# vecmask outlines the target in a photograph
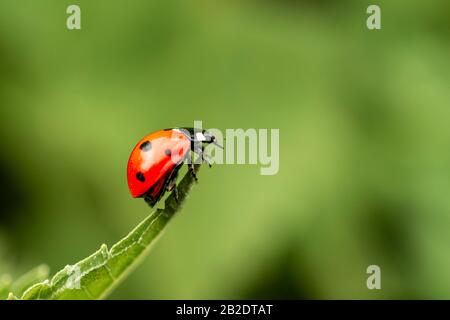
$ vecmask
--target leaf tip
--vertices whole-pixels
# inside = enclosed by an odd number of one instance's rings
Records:
[[[8,295],[7,300],[18,300],[18,299],[11,291]]]

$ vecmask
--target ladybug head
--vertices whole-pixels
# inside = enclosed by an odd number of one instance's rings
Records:
[[[222,149],[224,148],[221,145],[217,143],[217,140],[215,136],[206,130],[204,130],[193,128],[185,128],[187,131],[188,129],[191,139],[194,143],[198,143],[213,144],[217,146]]]
[[[214,135],[213,135],[209,132],[205,130],[202,130],[202,132],[197,132],[197,137],[200,138],[199,141],[209,144],[211,143],[223,149],[223,147],[219,144],[218,144],[216,139]],[[201,138],[203,140],[200,140]]]

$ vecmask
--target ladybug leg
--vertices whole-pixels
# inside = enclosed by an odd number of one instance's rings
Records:
[[[192,175],[195,181],[198,182],[198,179],[194,170],[194,165],[193,163],[189,163],[188,165],[188,169],[189,171]]]
[[[191,145],[191,151],[193,152],[188,152],[185,156],[184,162],[187,164],[189,173],[191,174],[195,181],[196,182],[198,182],[198,179],[195,172],[194,167],[194,162],[195,164],[197,160],[194,160],[194,153],[197,153],[197,147],[195,147],[195,143]]]
[[[146,194],[144,197],[145,202],[152,208],[155,206],[156,202],[155,200],[150,197],[150,196]]]
[[[176,183],[178,175],[178,171],[179,167],[178,167],[169,178],[166,184],[166,191],[170,192],[173,191],[174,197],[176,202],[178,202],[178,192]]]
[[[201,156],[202,162],[206,163],[211,169],[212,165],[211,157],[208,156],[210,155],[205,154],[204,150],[204,146],[202,146],[194,149],[194,152],[200,156]]]
[[[207,163],[210,168],[212,167],[212,164],[211,157],[208,157],[210,156],[203,153],[202,154],[202,158],[205,163]]]
[[[178,190],[176,186],[175,186],[173,191],[174,197],[176,202],[178,203],[178,198],[179,200],[178,195]]]
[[[170,181],[168,185],[166,190],[169,192],[173,191],[174,197],[176,202],[178,202],[178,191],[176,185],[176,178],[174,178],[174,179]]]

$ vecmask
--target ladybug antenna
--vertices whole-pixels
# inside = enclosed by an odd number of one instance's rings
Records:
[[[224,149],[223,146],[218,143],[217,144],[217,140],[215,136],[211,135],[210,138],[210,143],[211,143],[222,149]]]
[[[209,132],[205,130],[202,130],[202,133],[204,137],[205,140],[206,138],[205,142],[210,143],[211,143],[222,149],[224,149],[223,146],[218,143],[216,137]]]
[[[222,146],[215,141],[215,138],[212,142],[213,144],[222,149],[224,149],[223,146]]]

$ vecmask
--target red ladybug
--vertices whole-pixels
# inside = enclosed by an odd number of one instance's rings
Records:
[[[132,151],[128,162],[127,173],[128,184],[130,192],[133,197],[143,197],[152,208],[166,192],[174,190],[175,197],[177,196],[176,189],[176,181],[178,172],[185,160],[191,159],[191,150],[203,157],[201,158],[211,166],[207,158],[203,153],[203,143],[213,143],[220,147],[216,142],[215,137],[206,131],[193,128],[172,128],[158,131],[150,134],[141,139],[137,144]],[[189,170],[197,181],[193,167],[192,161],[188,161]]]

